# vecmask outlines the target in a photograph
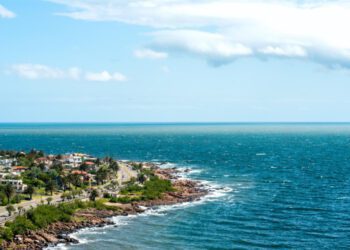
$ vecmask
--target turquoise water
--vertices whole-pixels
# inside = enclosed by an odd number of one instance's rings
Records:
[[[74,234],[82,243],[78,245],[66,247],[68,249],[270,249],[350,249],[350,124],[194,124],[190,125],[178,124],[145,124],[141,125],[123,124],[73,124],[2,124],[0,128],[0,148],[6,149],[27,150],[33,148],[42,149],[49,153],[83,152],[101,156],[109,155],[122,159],[168,162],[170,166],[184,167],[193,169],[187,177],[204,181],[211,188],[211,195],[196,203],[155,209],[139,216],[114,218],[117,227],[84,230]]]

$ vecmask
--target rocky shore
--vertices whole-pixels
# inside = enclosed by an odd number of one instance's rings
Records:
[[[132,214],[141,213],[145,211],[142,207],[151,207],[163,205],[170,205],[187,202],[191,202],[199,199],[208,193],[200,183],[192,180],[183,180],[178,178],[179,171],[175,169],[155,169],[155,174],[162,178],[172,180],[174,191],[163,194],[162,198],[154,200],[134,202],[130,204],[107,203],[107,205],[118,207],[120,209],[116,211],[107,210],[87,209],[78,211],[73,216],[78,219],[71,222],[57,222],[50,225],[47,228],[30,232],[24,235],[19,235],[15,236],[14,240],[10,242],[3,242],[0,249],[27,249],[43,249],[49,246],[53,246],[59,244],[75,244],[79,242],[75,239],[70,237],[70,234],[82,228],[101,227],[114,224],[109,218],[115,216],[125,216]]]

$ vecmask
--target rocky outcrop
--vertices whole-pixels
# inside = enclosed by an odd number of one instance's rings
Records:
[[[13,242],[3,242],[1,248],[2,249],[13,249],[20,250],[24,249],[28,250],[33,249],[42,249],[46,247],[56,245],[61,243],[68,244],[73,244],[79,242],[75,239],[68,236],[68,235],[82,228],[93,227],[101,227],[106,225],[113,224],[108,218],[112,216],[120,215],[122,213],[118,211],[103,210],[89,209],[79,211],[75,214],[76,218],[79,218],[79,221],[65,222],[57,222],[50,225],[46,228],[41,230],[30,232],[24,235],[19,235],[15,236]]]
[[[163,205],[172,205],[180,203],[188,202],[192,202],[198,200],[202,197],[209,193],[197,182],[189,180],[174,180],[173,185],[175,191],[166,193],[159,199],[154,200],[137,202],[133,203],[135,205],[149,207]],[[171,174],[172,178],[175,177]]]

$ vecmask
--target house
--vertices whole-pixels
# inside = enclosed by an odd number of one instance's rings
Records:
[[[73,153],[75,154],[66,155],[63,157],[65,161],[65,163],[70,165],[74,168],[79,167],[83,162],[83,160],[84,162],[83,157],[86,155],[78,153]]]
[[[26,171],[28,168],[24,166],[14,166],[16,167],[12,167],[12,174],[17,175],[18,175]]]
[[[27,186],[25,183],[24,185],[22,180],[10,179],[0,179],[0,184],[3,185],[9,184],[9,183],[15,188],[16,192],[23,192],[27,187]]]
[[[52,161],[49,159],[45,157],[39,157],[41,158],[37,158],[35,161],[35,163],[40,164],[45,164],[45,166],[48,166],[52,164]]]
[[[92,176],[86,172],[85,171],[73,170],[71,173],[75,175],[79,175],[82,182],[83,181],[90,181],[92,180]]]
[[[97,165],[97,164],[91,161],[84,161],[86,162],[82,163],[86,165],[88,170],[95,170],[96,171],[98,166]]]
[[[14,157],[14,159],[10,158],[8,158],[0,156],[0,166],[1,166],[5,168],[11,168],[12,165],[16,163],[17,163],[17,161]]]

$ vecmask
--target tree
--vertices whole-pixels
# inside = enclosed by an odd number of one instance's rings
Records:
[[[8,204],[10,204],[10,200],[13,195],[15,191],[12,185],[12,184],[9,183],[4,186],[4,190],[3,190],[7,198],[8,202]]]
[[[140,173],[137,178],[140,183],[143,184],[146,180],[146,178],[144,174],[142,173]]]
[[[32,197],[35,191],[34,187],[32,185],[28,185],[27,189],[23,192],[28,195],[29,195],[30,200],[32,200]]]
[[[24,210],[25,209],[21,206],[18,206],[17,209],[20,216],[21,214]]]
[[[48,197],[47,200],[47,204],[50,205],[53,199],[52,197]]]
[[[46,185],[45,190],[46,192],[50,192],[51,197],[52,196],[54,191],[55,191],[56,187],[56,185],[54,181],[53,180],[49,180]]]
[[[112,171],[117,172],[119,170],[119,166],[118,162],[117,162],[113,160],[110,162],[110,169],[111,167]]]
[[[15,210],[14,206],[12,205],[8,205],[7,204],[6,209],[10,217],[12,214],[12,212],[16,211]]]
[[[104,183],[104,182],[108,177],[108,171],[109,173],[107,166],[101,166],[99,170],[97,171],[96,176],[96,180],[98,184]]]
[[[93,189],[90,194],[89,200],[90,198],[91,201],[95,201],[96,200],[96,196],[97,198],[99,194],[97,190],[95,189]]]

